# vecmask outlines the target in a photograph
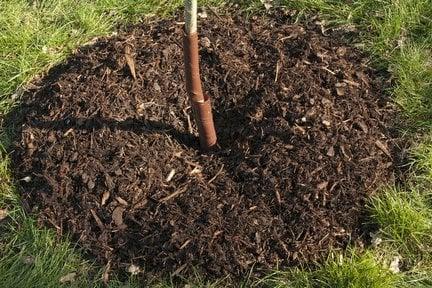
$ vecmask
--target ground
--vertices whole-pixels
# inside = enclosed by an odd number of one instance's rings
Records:
[[[373,247],[368,247],[366,252],[354,247],[346,252],[332,255],[318,266],[280,270],[260,279],[249,278],[242,281],[247,287],[252,285],[278,287],[285,285],[296,287],[362,287],[429,286],[430,282],[430,224],[429,180],[431,176],[431,150],[428,137],[429,118],[431,107],[427,96],[430,91],[431,70],[429,57],[431,39],[427,34],[428,20],[431,13],[429,1],[391,2],[378,5],[374,2],[358,1],[349,4],[312,1],[298,1],[292,16],[307,19],[313,17],[304,8],[320,10],[322,14],[315,20],[317,27],[330,25],[346,32],[352,30],[356,36],[351,39],[352,45],[372,55],[375,69],[391,72],[392,82],[391,88],[384,87],[402,109],[399,131],[413,139],[410,153],[412,168],[408,168],[408,177],[396,186],[382,189],[366,202],[368,221],[381,229],[372,237]],[[2,19],[11,33],[3,35],[2,55],[6,56],[9,64],[2,66],[2,77],[3,111],[10,112],[11,100],[21,96],[21,90],[9,97],[17,85],[40,70],[45,64],[57,59],[68,46],[85,38],[77,39],[74,30],[83,29],[87,37],[108,31],[109,25],[101,15],[107,11],[111,22],[120,18],[136,19],[140,12],[161,11],[169,7],[144,4],[133,11],[131,4],[99,3],[82,10],[78,7],[73,14],[57,13],[63,9],[71,9],[67,2],[52,2],[56,4],[24,3],[18,2],[2,7]],[[0,243],[3,247],[0,261],[1,281],[5,287],[57,287],[60,282],[70,282],[74,285],[97,285],[99,276],[104,280],[106,273],[98,274],[97,269],[89,267],[71,247],[65,239],[56,239],[51,231],[37,229],[32,220],[19,208],[16,194],[11,192],[8,164],[5,160],[2,191],[2,228],[4,232]],[[52,38],[45,39],[32,31],[34,19],[41,19],[39,26],[57,31]],[[42,20],[50,17],[49,10],[55,15],[72,15],[72,27],[58,25],[56,21]],[[254,15],[262,8],[260,3],[249,2],[243,7]],[[189,285],[204,286],[207,280],[198,275],[188,279]],[[18,21],[16,11],[25,11],[37,18],[27,17],[25,22]],[[19,45],[12,25],[23,27]],[[28,46],[32,37],[39,37],[36,46]],[[211,285],[229,285],[222,280]],[[117,285],[115,279],[111,279],[111,286]],[[106,27],[95,32],[91,32],[97,27]],[[264,113],[272,113],[263,106]],[[11,141],[4,137],[4,145]],[[159,285],[175,285],[168,282]],[[32,53],[30,48],[39,48]],[[216,169],[211,177],[220,171]],[[212,182],[219,181],[217,176]],[[21,182],[27,182],[24,176]],[[14,277],[18,274],[24,277]]]

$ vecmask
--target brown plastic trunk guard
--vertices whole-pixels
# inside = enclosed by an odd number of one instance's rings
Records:
[[[204,150],[208,150],[212,148],[216,145],[217,139],[212,115],[211,102],[208,96],[203,94],[203,92],[200,78],[199,63],[198,33],[195,33],[190,35],[184,35],[184,57],[185,69],[186,87],[190,100],[199,134],[201,147]]]
[[[211,103],[210,99],[208,97],[204,97],[207,99],[203,102],[196,102],[192,101],[191,103],[194,114],[195,119],[200,119],[197,121],[198,131],[199,131],[200,143],[204,143],[204,147],[202,144],[202,149],[207,150],[211,149],[216,145],[217,141],[212,112]]]

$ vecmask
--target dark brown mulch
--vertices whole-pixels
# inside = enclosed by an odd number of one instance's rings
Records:
[[[124,271],[132,263],[151,273],[175,272],[186,276],[196,265],[213,276],[227,274],[240,275],[253,267],[260,269],[315,261],[331,249],[342,249],[350,242],[362,242],[365,199],[381,185],[395,180],[394,142],[390,130],[395,113],[384,92],[388,84],[379,73],[368,67],[368,60],[360,52],[341,42],[342,32],[323,31],[319,24],[294,24],[290,16],[278,11],[270,17],[246,19],[240,16],[210,16],[200,20],[202,70],[205,89],[213,99],[220,149],[212,154],[202,155],[198,152],[196,134],[191,135],[190,112],[184,86],[182,55],[182,26],[174,20],[155,21],[129,28],[115,36],[82,48],[63,64],[54,68],[23,97],[20,129],[13,153],[14,169],[17,179],[30,176],[31,182],[21,181],[24,200],[42,224],[56,228],[59,234],[71,234],[82,247],[101,262]],[[132,45],[137,77],[135,82],[124,57],[125,45]]]

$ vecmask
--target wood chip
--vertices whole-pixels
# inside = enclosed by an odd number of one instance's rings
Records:
[[[376,146],[380,149],[390,158],[392,158],[391,154],[388,149],[386,144],[382,143],[381,141],[377,140],[375,143]]]
[[[275,193],[276,199],[279,205],[283,202],[282,201],[280,194],[278,190],[275,190]]]
[[[326,155],[330,157],[334,157],[335,155],[335,150],[333,146],[331,146],[328,150]]]
[[[105,191],[102,196],[101,202],[101,206],[104,206],[109,198],[110,197],[110,193],[109,191]]]
[[[191,175],[198,174],[202,173],[201,169],[200,169],[196,167],[194,167],[194,168],[189,174]]]
[[[329,182],[328,181],[324,181],[317,185],[317,187],[319,190],[323,190],[327,188]]]
[[[113,180],[112,177],[111,177],[107,174],[103,175],[105,176],[105,184],[107,187],[107,188],[111,190],[114,189],[115,185]]]
[[[131,73],[131,74],[135,81],[136,79],[137,81],[135,66],[135,62],[132,55],[132,50],[133,46],[131,44],[127,43],[124,49],[124,53],[125,59]]]
[[[128,206],[128,202],[122,198],[121,197],[117,197],[114,199],[116,199],[118,203],[124,206]]]
[[[170,182],[173,178],[176,172],[175,168],[174,170],[173,168],[168,175],[165,180],[165,182]]]
[[[324,125],[327,127],[330,127],[331,125],[331,123],[329,121],[325,120],[323,120],[322,123]]]
[[[339,88],[336,88],[337,95],[340,96],[344,96],[345,94],[345,88],[341,87],[337,87]]]
[[[112,214],[112,218],[116,226],[121,229],[125,228],[126,225],[124,224],[123,219],[123,214],[125,210],[125,208],[121,206],[119,206],[115,208]]]
[[[357,123],[363,132],[367,134],[369,130],[366,124],[362,121],[358,121],[355,123]]]

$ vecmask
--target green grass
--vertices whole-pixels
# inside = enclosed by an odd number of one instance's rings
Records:
[[[59,284],[59,278],[72,272],[84,272],[86,263],[81,260],[69,243],[62,241],[58,241],[52,231],[37,229],[32,221],[28,219],[18,225],[14,225],[13,229],[9,232],[7,242],[1,244],[3,252],[0,255],[0,282],[3,287],[57,287],[53,284]]]
[[[280,288],[284,287],[301,288],[332,288],[336,287],[357,288],[367,287],[374,288],[391,288],[396,287],[401,280],[401,276],[384,269],[371,252],[361,253],[354,251],[348,251],[345,255],[339,253],[331,254],[325,263],[313,269],[301,269],[297,268],[287,271],[278,271],[261,280],[256,283],[265,287]]]
[[[360,36],[354,41],[374,56],[375,66],[391,71],[394,86],[390,92],[402,111],[404,132],[414,139],[411,154],[412,166],[409,180],[400,187],[389,187],[372,198],[369,203],[370,221],[379,227],[378,236],[384,241],[377,247],[362,252],[351,250],[340,254],[336,253],[321,265],[277,271],[262,279],[247,279],[238,285],[245,287],[383,287],[432,287],[432,83],[432,0],[285,0],[281,3],[298,11],[298,17],[308,17],[312,11],[319,12],[329,25],[350,25],[358,29]],[[16,102],[21,86],[67,56],[78,46],[97,36],[108,35],[113,32],[118,23],[135,23],[150,14],[167,16],[181,6],[182,0],[32,0],[8,0],[0,2],[0,115],[5,115]],[[10,215],[6,225],[0,226],[0,287],[61,287],[60,278],[72,272],[77,273],[76,280],[65,287],[102,287],[102,268],[84,260],[80,251],[67,239],[57,239],[55,231],[37,228],[36,223],[23,212],[9,169],[9,158],[6,152],[8,141],[3,130],[0,139],[0,208],[7,208]],[[198,274],[193,278],[184,281],[191,287],[226,287],[233,284],[227,279],[209,283]],[[239,0],[240,8],[249,13],[264,11],[260,0]],[[114,279],[110,283],[109,287],[141,287],[145,285],[132,278],[127,284]],[[387,267],[395,256],[401,257],[402,273],[392,274]],[[159,280],[147,284],[153,287],[175,287],[170,279]],[[206,0],[200,4],[222,5],[224,0]]]

